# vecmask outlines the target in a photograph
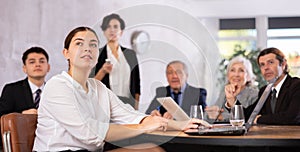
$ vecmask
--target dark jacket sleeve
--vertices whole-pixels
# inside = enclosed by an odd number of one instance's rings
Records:
[[[13,112],[19,112],[19,113],[25,110],[32,108],[34,108],[32,92],[28,83],[27,77],[25,80],[23,80],[9,84],[5,85],[2,91],[2,93],[0,99],[0,116],[4,115],[2,114],[7,114]]]
[[[137,57],[134,51],[130,49],[125,48],[121,46],[121,49],[126,59],[126,60],[130,67],[131,72],[130,73],[130,91],[132,96],[135,97],[135,94],[140,94],[140,75],[138,62]],[[98,62],[95,67],[95,75],[102,67],[105,62],[105,59],[107,59],[107,45],[103,46],[105,47],[99,49],[99,53]],[[109,78],[109,74],[106,74],[101,81],[102,83],[106,85],[107,88],[110,88]]]
[[[148,114],[150,114],[153,110],[157,109],[158,111],[160,106],[161,106],[159,102],[156,100],[157,96],[155,96],[148,107],[145,113]]]
[[[269,99],[270,97],[271,96],[268,97],[263,106],[259,114],[262,116],[257,120],[258,125],[259,124],[278,125],[299,125],[300,123],[300,101],[299,103],[300,95],[300,79],[298,78],[292,78],[288,75],[279,92],[279,93],[276,104],[275,113],[272,113]],[[244,110],[246,120],[248,120],[258,101],[262,94],[265,89],[265,87],[264,87],[260,89],[259,93],[259,97],[255,103]]]
[[[160,97],[165,97],[170,96],[170,94],[168,90],[169,89],[169,85],[168,87],[160,87],[156,89],[156,93],[155,97],[154,97],[145,113],[148,114],[150,114],[154,109],[155,111],[155,109],[160,111],[162,115],[166,110],[161,106],[162,105],[158,102],[157,98]]]
[[[275,113],[272,113],[271,107],[269,102],[265,103],[260,113],[262,116],[258,119],[257,123],[261,124],[278,125],[299,125],[300,123],[300,79],[298,78],[292,78],[288,75],[285,81],[281,87],[277,100],[275,109]]]
[[[104,47],[99,49],[99,54],[98,61],[95,67],[95,76],[97,73],[102,67],[105,62],[105,59],[107,59],[107,55],[106,44]],[[101,81],[102,83],[106,85],[107,88],[110,88],[109,79],[109,74],[106,74]]]
[[[207,93],[206,89],[202,88],[200,88],[200,92],[199,101],[198,105],[202,105],[202,107],[204,110],[207,105],[206,103]]]
[[[5,85],[2,92],[0,100],[0,116],[1,116],[10,112],[11,111],[13,111],[13,104],[14,106],[13,99],[14,97],[13,96],[11,88],[9,86]]]
[[[131,72],[130,73],[130,91],[133,97],[136,95],[134,94],[141,94],[140,89],[140,75],[139,66],[136,54],[133,50],[122,47],[121,48],[122,50],[126,59],[126,60],[130,67]]]

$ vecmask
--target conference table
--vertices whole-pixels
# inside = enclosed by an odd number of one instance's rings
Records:
[[[119,146],[123,146],[142,143],[153,143],[161,146],[167,151],[175,152],[180,151],[186,152],[191,151],[199,151],[203,152],[208,151],[228,151],[232,152],[237,151],[252,151],[256,152],[263,151],[300,151],[300,126],[283,126],[261,125],[256,126],[252,126],[249,130],[245,135],[232,136],[220,135],[206,136],[208,135],[189,135],[183,132],[179,131],[156,131],[151,133],[143,134],[139,136],[132,138],[115,142],[114,144]]]

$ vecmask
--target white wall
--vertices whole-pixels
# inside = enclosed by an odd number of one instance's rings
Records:
[[[153,45],[152,50],[156,47],[155,51],[163,51],[168,52],[176,50],[178,54],[171,53],[173,57],[163,60],[166,62],[173,59],[183,57],[187,62],[191,70],[189,82],[196,86],[206,87],[209,92],[209,102],[213,101],[217,93],[214,91],[216,82],[215,81],[216,77],[211,71],[215,70],[219,55],[213,56],[214,47],[208,47],[214,43],[203,28],[211,29],[215,31],[216,27],[204,27],[200,24],[192,22],[193,18],[215,18],[267,16],[293,16],[300,15],[298,8],[299,4],[298,0],[194,0],[178,0],[174,1],[168,0],[146,0],[142,1],[138,0],[89,0],[85,1],[79,0],[0,0],[0,29],[2,29],[0,37],[0,91],[2,91],[4,84],[25,78],[25,74],[22,71],[22,64],[21,57],[23,52],[31,46],[36,45],[42,46],[49,52],[50,56],[51,71],[48,75],[47,79],[63,70],[67,70],[67,65],[61,53],[63,46],[63,41],[67,33],[76,26],[85,25],[93,27],[101,36],[99,25],[103,16],[113,12],[123,13],[127,24],[132,26],[125,32],[121,43],[126,46],[130,47],[129,42],[130,33],[137,29],[145,29],[151,34],[152,44],[160,44],[158,45]],[[164,67],[160,64],[153,66],[146,63],[140,66],[147,66],[142,71],[142,87],[144,95],[142,98],[142,106],[141,111],[143,111],[150,100],[153,96],[153,92],[156,86],[167,84],[164,75]],[[177,10],[177,15],[160,10],[160,14],[156,14],[146,9],[135,12],[131,7],[142,4],[159,4],[168,8],[172,11]],[[165,25],[164,21],[168,21],[171,26],[161,28],[157,25],[153,26],[148,26],[144,24],[138,25],[134,21],[146,19],[158,21],[158,24]],[[138,56],[141,60],[150,57],[146,54]],[[188,21],[179,18],[178,15],[189,19]],[[215,57],[215,62],[211,63],[209,62]],[[192,31],[198,31],[193,34],[188,33]],[[198,34],[199,30],[206,34]],[[199,28],[195,29],[193,28],[199,24]],[[204,77],[200,71],[205,73]]]
[[[119,4],[114,8],[123,8],[128,7],[134,5],[153,3],[166,5],[178,8],[190,13],[198,17],[204,18],[209,17],[227,18],[244,17],[267,16],[275,17],[286,16],[299,16],[300,14],[299,8],[300,2],[299,0],[142,0],[144,1],[138,0],[118,0],[115,4]]]

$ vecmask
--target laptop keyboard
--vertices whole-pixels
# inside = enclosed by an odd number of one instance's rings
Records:
[[[225,127],[213,128],[199,129],[199,131],[203,131],[201,130],[206,131],[213,132],[228,131],[233,131],[242,129],[246,129],[243,127],[237,127],[227,126]]]
[[[225,126],[223,127],[211,128],[207,128],[205,129],[199,128],[199,132],[197,133],[202,134],[219,135],[240,135],[244,133],[245,133],[246,129],[245,127],[235,127],[229,126]]]

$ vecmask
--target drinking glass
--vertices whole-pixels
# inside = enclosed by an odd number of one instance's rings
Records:
[[[233,126],[240,127],[244,125],[245,119],[243,110],[243,106],[241,105],[236,105],[231,109],[230,118],[230,124]]]
[[[203,119],[203,114],[202,105],[191,105],[190,112],[190,118],[194,118]]]

